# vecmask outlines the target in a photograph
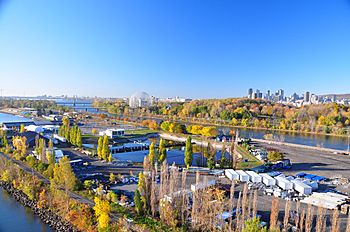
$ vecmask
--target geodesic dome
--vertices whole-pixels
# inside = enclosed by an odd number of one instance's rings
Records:
[[[129,101],[129,105],[131,108],[146,107],[151,106],[151,97],[145,92],[136,92],[130,97]]]

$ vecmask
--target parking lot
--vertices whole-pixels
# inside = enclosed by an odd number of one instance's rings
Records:
[[[346,155],[329,153],[310,149],[306,149],[283,146],[263,144],[256,144],[257,147],[263,147],[269,149],[275,149],[280,151],[284,153],[286,158],[290,159],[293,165],[291,169],[287,170],[281,170],[286,175],[294,175],[300,172],[305,172],[330,178],[339,177],[350,178],[350,157]],[[335,186],[337,190],[346,194],[350,195],[350,185],[338,185],[340,186]]]

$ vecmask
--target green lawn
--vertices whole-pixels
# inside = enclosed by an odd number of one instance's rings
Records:
[[[158,132],[153,130],[148,129],[144,128],[146,129],[141,129],[129,130],[125,131],[125,133],[126,135],[141,136],[151,133],[153,133]]]
[[[262,165],[262,162],[259,160],[254,156],[250,154],[247,150],[240,146],[237,146],[237,150],[242,156],[244,160],[247,159],[248,159],[248,162],[242,162],[238,163],[238,169],[248,169],[256,167]]]

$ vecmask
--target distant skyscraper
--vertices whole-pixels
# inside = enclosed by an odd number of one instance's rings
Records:
[[[285,90],[282,89],[278,90],[278,97],[279,101],[283,101],[284,99],[284,91]]]
[[[267,91],[266,100],[270,100],[271,98],[271,91],[269,90]]]
[[[294,93],[291,97],[291,100],[294,101],[299,100],[299,98],[298,94]]]
[[[336,94],[335,96],[334,94],[332,97],[332,102],[336,102],[337,98]]]
[[[310,92],[306,91],[308,92],[305,92],[304,97],[304,102],[310,102]]]
[[[254,89],[250,88],[248,90],[248,98],[253,98],[253,90]]]

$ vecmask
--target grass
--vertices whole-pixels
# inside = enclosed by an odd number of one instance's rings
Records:
[[[82,138],[97,138],[100,136],[96,135],[88,134],[84,134],[83,133]]]
[[[248,160],[248,162],[241,162],[238,164],[238,168],[241,169],[248,169],[256,167],[262,165],[262,162],[256,158],[256,157],[249,153],[249,151],[248,151],[241,146],[237,146],[237,150],[242,156],[243,160]]]
[[[148,129],[137,129],[133,130],[130,130],[126,131],[127,136],[128,135],[137,136],[142,136],[146,135],[150,133],[155,133],[156,131]]]

